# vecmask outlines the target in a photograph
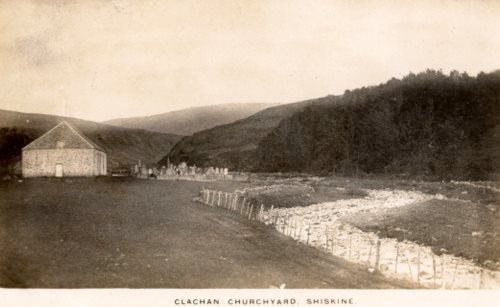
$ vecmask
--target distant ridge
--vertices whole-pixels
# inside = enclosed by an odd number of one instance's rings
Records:
[[[178,135],[153,132],[144,130],[123,128],[79,119],[52,115],[32,113],[26,113],[4,110],[0,110],[0,161],[1,165],[0,172],[12,172],[15,165],[19,163],[21,156],[21,149],[28,144],[61,122],[66,121],[73,125],[92,141],[105,150],[108,156],[108,168],[111,169],[137,162],[139,159],[148,164],[154,163],[164,156],[181,137]]]
[[[277,105],[263,110],[246,118],[227,124],[218,126],[210,129],[198,132],[190,136],[185,137],[173,147],[169,154],[159,161],[158,165],[166,165],[169,158],[171,162],[177,163],[183,161],[200,166],[207,166],[211,165],[225,167],[232,169],[243,170],[251,170],[255,165],[255,156],[258,143],[284,119],[300,111],[306,106],[314,104],[329,104],[338,101],[337,96],[329,96],[295,103]]]
[[[266,108],[278,105],[275,103],[229,103],[225,104],[197,107],[189,108],[150,116],[123,118],[108,120],[103,123],[121,127],[143,129],[156,132],[167,133],[172,133],[184,135],[190,135],[196,132],[212,128],[221,125],[233,122],[240,119],[245,118]]]

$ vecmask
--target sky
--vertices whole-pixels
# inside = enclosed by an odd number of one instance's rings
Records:
[[[399,77],[430,68],[448,72],[455,69],[474,75],[481,71],[492,71],[500,68],[500,1],[343,1],[203,0],[195,1],[73,0],[69,1],[49,0],[0,0],[0,109],[61,115],[99,121],[115,118],[156,114],[190,107],[235,102],[274,102],[287,103],[342,93],[347,89],[382,83],[393,77]]]

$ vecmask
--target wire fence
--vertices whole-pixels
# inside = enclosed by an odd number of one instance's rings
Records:
[[[374,233],[364,232],[353,226],[334,219],[326,219],[315,215],[299,216],[292,214],[285,208],[265,208],[263,204],[258,205],[250,202],[242,194],[211,190],[202,188],[199,200],[203,204],[232,211],[249,220],[254,220],[271,226],[283,234],[304,244],[315,247],[343,259],[366,266],[369,271],[373,272],[377,271],[389,277],[410,280],[423,287],[438,289],[495,289],[500,288],[500,273],[477,266],[473,261],[459,257],[445,254],[437,255],[429,247],[408,241],[397,241],[396,239],[380,238]]]

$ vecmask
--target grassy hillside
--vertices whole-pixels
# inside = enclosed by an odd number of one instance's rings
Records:
[[[184,135],[190,135],[196,132],[212,128],[221,125],[233,122],[237,120],[245,118],[268,107],[274,106],[277,104],[263,103],[235,103],[231,104],[225,104],[191,108],[150,116],[115,119],[104,122],[104,123],[122,127],[143,129],[156,132],[167,133],[172,133]]]
[[[178,135],[157,133],[143,130],[122,128],[78,119],[42,114],[34,114],[0,110],[0,157],[1,167],[0,172],[12,172],[16,163],[18,166],[21,156],[21,149],[26,145],[62,121],[65,120],[71,123],[108,153],[108,168],[114,168],[136,162],[140,159],[147,163],[153,163],[165,155],[180,138]],[[19,172],[19,166],[16,171]]]
[[[439,71],[429,70],[419,74],[410,74],[401,80],[393,79],[378,86],[346,91],[339,104],[308,107],[285,120],[259,143],[257,154],[258,161],[255,170],[271,172],[282,171],[292,171],[345,174],[386,173],[416,175],[433,178],[456,178],[473,179],[484,178],[500,171],[500,71],[488,74],[482,73],[475,77],[455,72],[445,75]]]
[[[265,109],[247,118],[228,124],[219,126],[206,130],[198,132],[190,136],[185,137],[173,147],[168,156],[172,162],[179,162],[183,161],[200,166],[216,166],[227,167],[234,170],[249,170],[253,168],[255,163],[255,151],[259,142],[284,119],[301,110],[305,107],[312,104],[330,104],[338,99],[333,96],[327,97],[295,103],[277,106]],[[167,155],[158,163],[164,166],[167,162]]]

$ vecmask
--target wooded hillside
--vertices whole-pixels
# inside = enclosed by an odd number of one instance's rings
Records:
[[[434,178],[449,178],[480,179],[500,171],[500,142],[500,71],[489,73],[480,73],[476,78],[454,71],[447,75],[439,71],[428,70],[418,74],[410,74],[400,80],[394,78],[382,85],[345,92],[340,103],[329,105],[312,105],[284,120],[260,142],[257,151],[257,167],[253,170],[270,172],[285,171],[301,171],[350,175],[368,173],[388,173],[418,175]]]

